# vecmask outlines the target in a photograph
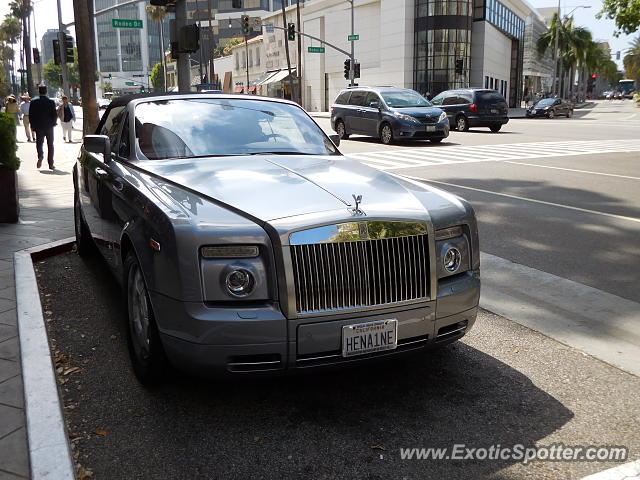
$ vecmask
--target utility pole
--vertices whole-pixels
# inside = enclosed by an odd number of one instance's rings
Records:
[[[284,1],[281,4],[282,13],[284,30],[284,39],[286,56],[288,72],[289,76],[289,81],[290,89],[293,90],[292,87],[293,84],[291,78],[291,67],[290,56],[287,31],[287,25],[288,27],[285,8]],[[292,94],[292,101],[293,99],[293,91]]]
[[[248,34],[247,32],[244,36],[245,46],[245,57],[246,63],[245,61],[246,71],[246,80],[247,84],[246,89],[246,94],[249,94],[249,88],[250,84],[249,75],[249,58],[248,39]]]
[[[200,83],[203,83],[203,52],[202,43],[199,47],[199,69]],[[195,0],[198,30],[200,34],[201,32],[201,26],[200,15],[199,4],[198,0]]]
[[[217,82],[215,82],[215,66],[214,64],[215,56],[214,52],[215,48],[214,36],[213,21],[212,4],[212,0],[208,0],[209,21],[210,39],[208,44],[209,48],[210,59],[209,78],[209,83],[213,84]]]
[[[303,96],[302,55],[302,39],[301,35],[297,35],[297,66],[298,88],[298,95],[299,105],[303,107]],[[300,0],[296,0],[296,9],[297,23],[298,31],[302,31],[301,17],[300,8]]]
[[[62,82],[63,93],[70,99],[70,95],[68,73],[66,61],[66,45],[64,27],[65,29],[62,19],[61,0],[57,0],[58,21],[59,25],[59,30],[58,34],[60,55],[61,64]]]
[[[179,53],[177,61],[178,87],[178,91],[182,93],[186,93],[190,92],[191,86],[189,53]],[[175,4],[176,8],[175,13],[175,30],[176,36],[173,38],[179,38],[181,30],[186,24],[187,17],[186,0],[177,0]]]
[[[350,86],[354,86],[355,82],[354,83],[355,75],[355,55],[354,57],[355,49],[355,43],[353,39],[355,34],[354,9],[354,0],[349,0],[351,7],[351,57],[350,67],[349,74]]]
[[[79,64],[80,85],[82,98],[83,120],[83,135],[95,133],[99,120],[95,84],[96,61],[93,26],[93,0],[73,0],[78,57],[83,59]]]

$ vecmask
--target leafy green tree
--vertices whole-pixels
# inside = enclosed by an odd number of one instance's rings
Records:
[[[9,5],[12,13],[22,24],[22,35],[23,53],[26,66],[27,86],[27,90],[32,97],[35,93],[34,88],[32,71],[31,44],[28,26],[33,7],[31,0],[13,0]]]
[[[614,32],[614,36],[618,36],[620,32],[627,34],[631,34],[637,31],[640,26],[640,0],[604,0],[602,10],[597,14],[597,18],[607,18],[615,20],[616,27],[618,31]]]
[[[152,70],[150,78],[151,84],[155,90],[164,91],[165,85],[164,67],[162,62],[157,62],[159,63],[155,64]]]
[[[103,87],[103,91],[106,92],[112,92],[113,90],[112,83],[110,82],[105,82]]]
[[[61,88],[61,67],[55,64],[54,60],[50,59],[43,67],[43,76],[49,86],[55,88]],[[69,81],[70,85],[79,85],[80,83],[78,59],[77,51],[74,47],[74,63],[68,66]]]

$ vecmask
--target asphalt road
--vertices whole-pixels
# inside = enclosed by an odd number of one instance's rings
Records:
[[[513,119],[496,135],[484,127],[465,132],[453,131],[446,141],[438,145],[427,142],[409,142],[386,146],[369,137],[353,136],[339,145],[342,152],[364,162],[400,174],[422,179],[471,201],[478,216],[482,250],[520,264],[578,282],[640,303],[639,272],[640,254],[640,112],[630,101],[600,101],[576,111],[572,119]],[[611,151],[625,142],[636,142],[628,153]],[[330,131],[329,119],[316,119],[325,130]]]
[[[135,381],[127,359],[124,317],[118,287],[100,260],[82,261],[74,252],[50,258],[36,265],[45,315],[58,363],[66,417],[77,460],[98,479],[318,478],[421,479],[427,478],[574,479],[611,467],[614,463],[541,462],[525,465],[514,460],[400,460],[400,447],[449,447],[462,443],[468,448],[522,445],[626,445],[631,451],[628,461],[640,458],[640,438],[636,429],[640,421],[640,378],[632,376],[508,320],[483,311],[474,329],[460,342],[435,352],[371,368],[359,368],[325,375],[230,382],[207,382],[175,374],[161,389],[145,390]]]

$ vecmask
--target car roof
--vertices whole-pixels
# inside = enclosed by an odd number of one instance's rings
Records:
[[[350,91],[371,91],[379,93],[381,92],[400,91],[411,91],[415,92],[415,90],[407,88],[396,87],[390,86],[359,86],[357,87],[351,87],[341,90],[340,94]]]

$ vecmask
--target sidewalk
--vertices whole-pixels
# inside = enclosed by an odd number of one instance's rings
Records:
[[[13,263],[14,252],[74,235],[72,169],[81,143],[69,144],[63,142],[60,126],[55,129],[55,171],[47,170],[45,161],[42,169],[37,169],[35,143],[27,143],[23,128],[18,126],[18,155],[21,161],[18,177],[20,204],[20,219],[18,224],[0,224],[0,480],[30,479],[28,444],[25,427],[24,398],[21,371],[16,309],[16,299]],[[74,138],[78,143],[81,138],[81,122],[74,127]]]

